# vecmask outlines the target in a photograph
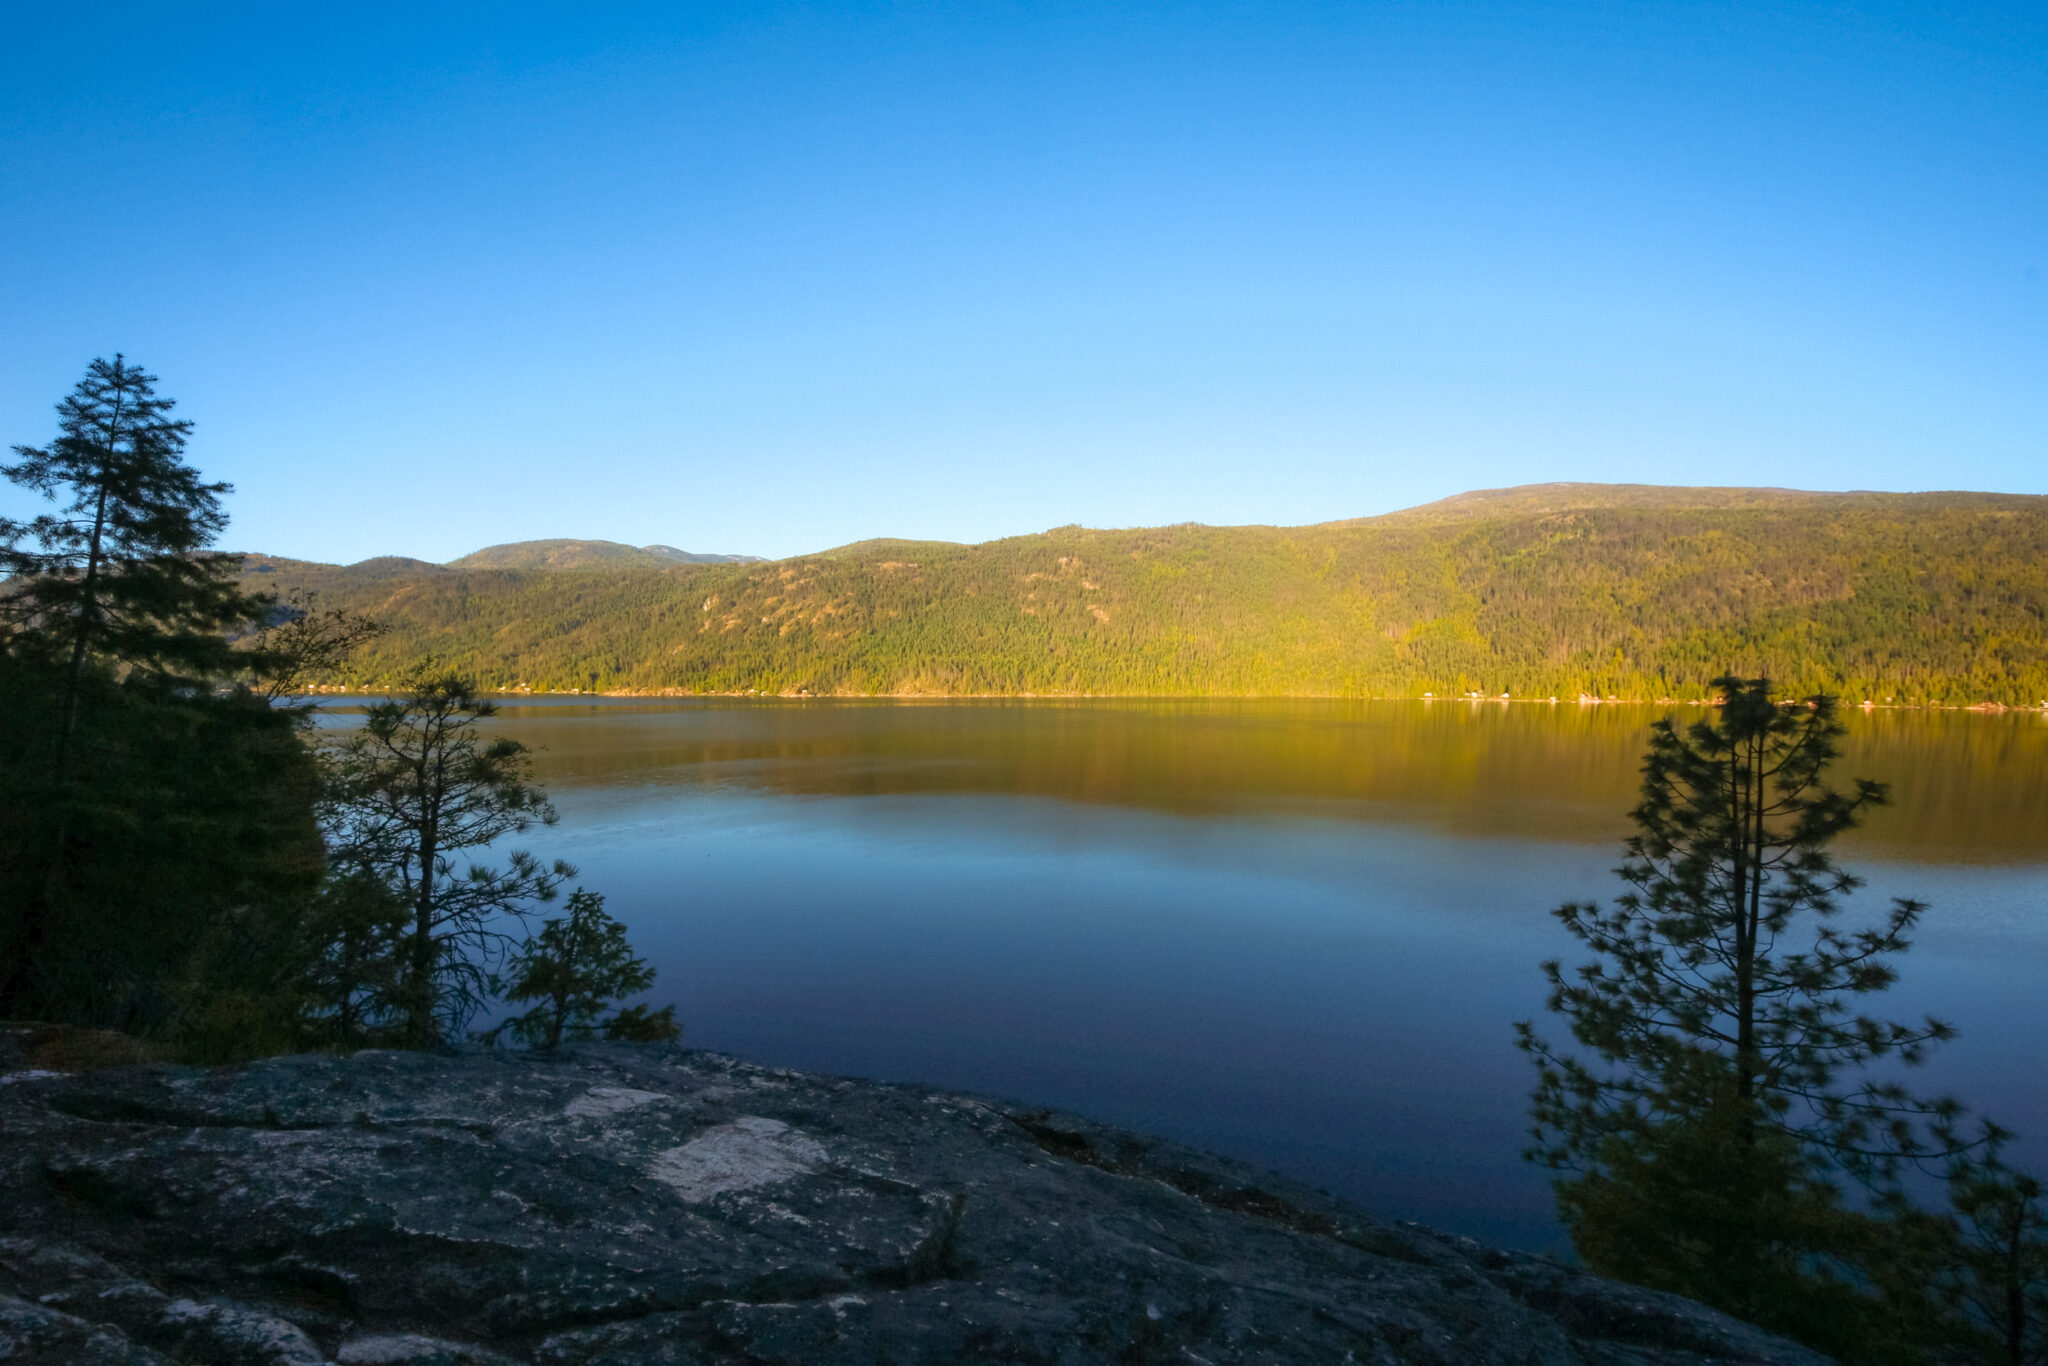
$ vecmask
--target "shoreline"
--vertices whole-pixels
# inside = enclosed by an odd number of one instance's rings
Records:
[[[959,701],[1332,702],[1414,702],[1476,706],[1486,705],[1711,707],[1717,704],[1705,698],[1540,697],[1419,695],[1172,693],[1046,692],[784,692],[696,690],[681,689],[604,691],[576,689],[554,690],[520,689],[479,689],[479,695],[496,700],[526,698],[616,700],[742,699],[811,702],[872,701],[954,702]],[[1836,698],[1840,711],[1956,711],[1986,713],[2048,713],[2048,703],[2033,706],[1988,702],[1965,704],[1850,701]],[[336,685],[309,689],[293,696],[299,701],[341,697],[389,697],[393,689],[371,686]]]

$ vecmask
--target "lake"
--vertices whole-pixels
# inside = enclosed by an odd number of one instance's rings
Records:
[[[687,1043],[804,1069],[935,1083],[1083,1113],[1243,1158],[1340,1193],[1375,1211],[1534,1250],[1561,1247],[1544,1173],[1519,1162],[1531,1068],[1511,1044],[1511,1021],[1543,1015],[1539,961],[1576,951],[1548,912],[1562,900],[1610,897],[1648,723],[1669,708],[1495,703],[508,699],[494,726],[532,746],[562,821],[518,843],[576,864],[661,974],[653,1000],[676,1003]],[[1839,774],[1891,782],[1895,801],[1837,847],[1843,864],[1869,880],[1849,910],[1875,916],[1890,895],[1914,895],[1934,906],[1883,1011],[1905,1018],[1936,1012],[1962,1030],[1916,1083],[1953,1092],[2026,1135],[2023,1157],[2048,1161],[2048,772],[2048,720],[2039,713],[1856,712]]]

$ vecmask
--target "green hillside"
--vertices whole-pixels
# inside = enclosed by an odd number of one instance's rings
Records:
[[[450,562],[449,568],[484,569],[556,570],[601,567],[658,568],[675,563],[694,564],[717,563],[759,563],[760,557],[737,555],[698,554],[663,545],[640,547],[602,540],[548,539],[503,544],[485,548]]]
[[[492,686],[549,689],[981,694],[1448,695],[1695,697],[1724,668],[1767,673],[1789,687],[1884,701],[2034,705],[2048,696],[2048,497],[1968,493],[1896,494],[1550,484],[1470,494],[1386,516],[1296,528],[1179,526],[1132,530],[1063,529],[977,545],[879,540],[767,564],[589,563],[563,568],[440,567],[387,559],[344,568],[268,559],[260,568],[266,587],[304,586],[393,624],[350,682],[386,683],[424,653],[471,670]]]

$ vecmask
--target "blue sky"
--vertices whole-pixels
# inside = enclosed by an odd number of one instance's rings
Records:
[[[54,433],[51,406],[95,355],[121,350],[155,371],[197,425],[193,463],[237,484],[229,546],[332,560],[395,552],[442,560],[495,541],[570,535],[782,556],[880,534],[976,541],[1060,524],[1299,523],[1376,513],[1473,488],[1560,479],[2048,493],[2048,7],[1694,4],[985,4],[406,8],[370,18],[334,7],[13,7],[0,69],[0,441],[40,443]]]

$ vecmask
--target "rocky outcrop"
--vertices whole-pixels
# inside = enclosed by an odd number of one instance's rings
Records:
[[[1329,1198],[1213,1157],[1077,1119],[929,1089],[797,1074],[667,1046],[604,1045],[539,1055],[493,1052],[294,1057],[216,1071],[155,1064],[73,1076],[13,1074],[0,1081],[0,1362],[240,1366],[705,1363],[1298,1363],[1818,1363],[1818,1357],[1698,1306],[1413,1226],[1381,1223]]]

